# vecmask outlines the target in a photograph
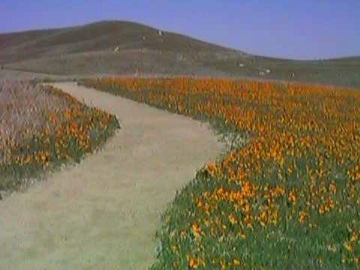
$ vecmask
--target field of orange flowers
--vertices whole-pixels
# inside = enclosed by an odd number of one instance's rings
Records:
[[[58,89],[48,86],[42,86],[31,83],[17,82],[0,82],[0,191],[10,191],[25,185],[27,180],[34,178],[41,178],[47,170],[57,168],[61,164],[71,161],[79,162],[80,158],[86,153],[93,151],[103,144],[108,137],[112,135],[119,126],[117,118],[95,108],[90,108]]]
[[[195,179],[178,194],[162,219],[162,227],[158,233],[158,259],[151,269],[359,269],[360,258],[360,93],[353,90],[318,86],[261,82],[182,78],[174,79],[117,79],[85,80],[82,84],[177,113],[208,121],[219,131],[225,134],[234,132],[249,139],[246,146],[233,148],[221,161],[208,164],[198,173]]]

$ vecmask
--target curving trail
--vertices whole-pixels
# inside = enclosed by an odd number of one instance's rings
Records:
[[[207,162],[216,158],[223,148],[207,125],[182,116],[172,114],[116,96],[78,86],[73,83],[59,83],[55,85],[87,104],[98,107],[118,116],[122,129],[108,141],[101,152],[87,157],[78,165],[69,167],[50,176],[48,180],[36,184],[23,193],[17,193],[0,202],[0,270],[59,269],[125,269],[147,269],[153,262],[157,244],[154,238],[154,234],[159,225],[160,216],[177,191],[194,178],[195,172]]]

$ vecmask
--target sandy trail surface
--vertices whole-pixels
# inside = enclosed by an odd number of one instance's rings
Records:
[[[207,125],[182,116],[176,115],[125,99],[91,89],[84,88],[72,83],[58,83],[56,85],[85,103],[105,110],[118,116],[122,129],[108,141],[101,152],[87,157],[78,165],[69,167],[52,175],[45,181],[39,182],[23,193],[16,193],[0,202],[0,270],[47,269],[125,269],[147,269],[153,263],[157,244],[154,237],[155,232],[159,225],[161,214],[174,197],[176,192],[193,179],[195,172],[207,162],[216,159],[223,148]]]

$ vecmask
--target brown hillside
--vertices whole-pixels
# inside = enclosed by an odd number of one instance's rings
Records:
[[[360,88],[360,57],[353,57],[337,59],[312,61],[304,61],[281,59],[251,55],[243,52],[213,44],[182,35],[165,31],[160,33],[158,29],[137,23],[122,21],[104,21],[86,25],[57,29],[31,31],[15,33],[0,34],[0,64],[7,69],[62,75],[127,74],[141,73],[146,74],[224,76],[312,82],[326,84],[334,84]]]

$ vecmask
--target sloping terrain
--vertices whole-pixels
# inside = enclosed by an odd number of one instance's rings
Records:
[[[245,77],[308,82],[340,85],[360,88],[360,57],[356,57],[316,61],[305,61],[281,59],[257,56],[205,42],[179,34],[163,31],[141,24],[123,21],[103,21],[86,25],[59,29],[31,31],[19,33],[0,34],[0,63],[5,69],[9,69],[61,75],[128,74],[198,75],[202,76]]]
[[[237,54],[237,51],[232,50],[177,34],[166,32],[159,32],[157,29],[136,23],[119,21],[105,21],[82,26],[61,29],[33,31],[28,32],[0,35],[0,61],[4,64],[42,57],[63,56],[70,54],[99,51],[105,51],[112,52],[117,46],[120,50],[133,49],[142,49],[155,50],[165,52],[192,53],[201,51],[206,52],[220,52]]]

